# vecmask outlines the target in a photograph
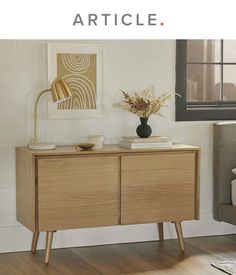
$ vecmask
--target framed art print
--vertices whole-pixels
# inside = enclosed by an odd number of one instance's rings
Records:
[[[102,116],[102,45],[72,44],[48,44],[48,79],[51,83],[56,77],[64,79],[70,87],[73,93],[73,97],[61,103],[54,104],[49,100],[49,118],[54,119],[90,118],[98,118]]]

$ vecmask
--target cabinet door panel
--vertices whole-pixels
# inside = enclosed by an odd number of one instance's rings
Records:
[[[146,223],[194,219],[195,197],[195,152],[189,152],[167,153],[163,152],[158,154],[141,156],[122,156],[121,167],[122,174],[121,179],[121,223],[125,224]]]
[[[42,159],[38,159],[38,226],[40,231],[65,229],[85,227],[91,227],[111,225],[118,225],[118,203],[119,165],[118,157],[77,157],[67,158]]]

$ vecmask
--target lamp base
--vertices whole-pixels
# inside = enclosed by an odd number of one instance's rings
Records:
[[[29,149],[34,150],[51,150],[56,148],[56,145],[54,144],[43,144],[37,143],[35,144],[29,144]]]

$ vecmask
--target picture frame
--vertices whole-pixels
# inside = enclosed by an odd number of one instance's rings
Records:
[[[103,117],[102,108],[102,49],[103,49],[102,45],[92,44],[64,44],[48,43],[48,80],[50,84],[56,77],[64,79],[72,89],[73,97],[65,102],[54,104],[50,99],[48,103],[48,115],[49,119],[66,119],[89,118],[99,118]]]

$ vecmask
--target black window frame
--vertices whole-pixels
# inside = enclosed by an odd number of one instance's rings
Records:
[[[177,93],[181,95],[181,97],[176,96],[176,101],[175,105],[176,109],[175,111],[176,115],[175,114],[176,121],[197,121],[232,120],[236,120],[236,101],[218,102],[213,102],[198,104],[200,103],[188,103],[187,100],[186,90],[187,78],[187,40],[176,40],[176,83],[175,88]],[[223,65],[223,61],[219,62]]]

